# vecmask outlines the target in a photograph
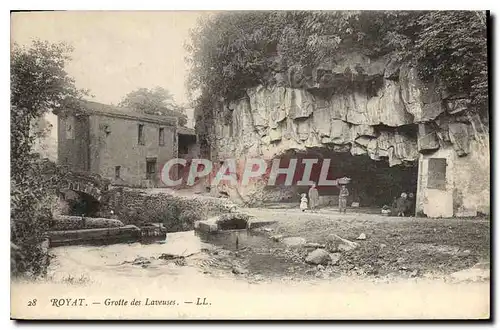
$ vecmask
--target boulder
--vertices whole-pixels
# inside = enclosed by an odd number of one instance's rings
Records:
[[[277,242],[281,241],[283,237],[284,236],[279,234],[277,235],[270,236],[270,240],[271,239]]]
[[[305,245],[307,241],[304,238],[300,237],[289,237],[282,239],[282,243],[288,246],[289,247],[297,247]]]
[[[360,245],[359,244],[342,238],[339,236],[335,234],[330,234],[327,238],[327,249],[331,252],[344,252],[352,250],[358,247]]]
[[[366,238],[367,238],[365,233],[361,233],[357,238],[357,240],[366,240]]]
[[[305,260],[308,264],[325,265],[331,260],[329,253],[326,250],[322,249],[317,249],[308,254],[310,255],[308,255]]]
[[[151,261],[144,257],[137,257],[136,259],[132,261],[132,264],[135,265],[146,265],[151,263]]]
[[[244,274],[248,273],[248,270],[245,269],[239,266],[233,266],[232,269],[232,273],[234,274],[241,275],[239,274]]]
[[[304,247],[309,248],[325,248],[325,245],[318,243],[309,242],[305,244]]]
[[[340,253],[330,253],[330,257],[331,261],[330,260],[331,265],[338,265],[339,261],[340,261],[341,255]]]

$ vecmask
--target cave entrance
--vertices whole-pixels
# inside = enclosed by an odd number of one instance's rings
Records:
[[[357,201],[360,207],[373,208],[379,208],[385,205],[391,206],[394,200],[404,192],[416,196],[418,173],[418,162],[410,162],[390,167],[387,159],[373,160],[368,155],[354,156],[349,152],[340,152],[323,148],[300,152],[290,151],[281,157],[280,168],[288,167],[290,159],[297,158],[297,165],[292,186],[291,201],[298,201],[301,193],[307,193],[310,186],[300,186],[296,183],[301,180],[305,167],[303,159],[318,159],[318,163],[313,165],[311,173],[311,181],[319,182],[324,159],[330,159],[330,165],[328,171],[327,180],[333,180],[348,176],[351,180],[347,186],[349,191],[348,206]],[[319,183],[318,190],[320,197],[320,205],[338,206],[339,186],[326,186]],[[276,185],[283,185],[285,178],[284,174],[277,177]]]

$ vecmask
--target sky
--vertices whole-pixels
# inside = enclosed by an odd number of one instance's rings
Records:
[[[77,87],[88,89],[95,97],[91,100],[109,104],[117,104],[129,92],[138,88],[164,87],[173,94],[177,103],[188,103],[185,81],[188,73],[188,67],[184,59],[187,55],[183,44],[189,40],[189,30],[196,26],[197,19],[209,12],[191,11],[157,11],[153,12],[137,11],[122,12],[116,11],[61,11],[50,12],[13,13],[11,20],[11,41],[28,46],[34,38],[54,42],[64,41],[69,43],[74,47],[73,58],[66,68],[68,74],[74,77]]]

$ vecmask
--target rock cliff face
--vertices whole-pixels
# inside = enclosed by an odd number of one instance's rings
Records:
[[[217,112],[212,133],[212,156],[221,160],[229,158],[244,159],[257,157],[269,160],[279,157],[289,151],[304,152],[315,148],[329,152],[349,152],[353,155],[367,155],[371,160],[387,161],[389,165],[412,164],[416,166],[421,155],[434,153],[440,149],[453,149],[457,157],[466,157],[470,152],[470,141],[487,132],[487,128],[470,108],[468,99],[460,95],[452,95],[438,91],[436,84],[422,82],[418,77],[416,68],[395,61],[389,57],[373,60],[358,54],[350,54],[333,66],[321,66],[307,72],[299,68],[292,68],[287,75],[277,75],[275,86],[258,86],[246,90],[246,96],[236,101],[226,102],[222,110]]]
[[[357,55],[345,62],[329,68],[321,67],[313,71],[312,77],[291,74],[286,84],[291,87],[276,85],[271,87],[257,86],[246,91],[247,96],[237,101],[227,103],[219,114],[213,132],[216,138],[213,148],[221,159],[229,157],[263,157],[270,160],[288,150],[304,150],[308,148],[323,147],[337,151],[349,151],[353,155],[367,155],[374,160],[386,158],[391,166],[418,160],[419,152],[438,150],[443,143],[450,143],[460,155],[466,155],[472,130],[471,121],[475,120],[468,113],[468,100],[457,96],[441,96],[433,84],[424,84],[418,79],[416,69],[404,64],[400,65],[390,60],[371,61],[367,58]]]

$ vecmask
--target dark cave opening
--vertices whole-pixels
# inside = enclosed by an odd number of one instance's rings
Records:
[[[322,185],[320,181],[322,168],[327,158],[331,161],[327,171],[326,180],[333,180],[345,177],[352,178],[347,187],[350,193],[348,200],[349,205],[353,202],[359,202],[361,207],[381,207],[385,205],[391,205],[394,199],[398,197],[403,192],[416,194],[418,171],[417,162],[410,162],[390,167],[387,159],[373,160],[367,155],[354,156],[349,152],[332,150],[327,148],[316,148],[305,151],[289,151],[280,158],[280,168],[288,167],[291,159],[296,158],[297,164],[291,188],[293,192],[291,201],[298,201],[300,193],[307,193],[310,187],[297,184],[303,177],[305,168],[304,159],[318,159],[317,163],[312,166],[310,180],[318,184],[318,191],[320,196],[335,196],[339,194],[340,186]],[[286,176],[282,174],[277,177],[276,186],[284,186]]]
[[[77,192],[72,190],[66,190],[62,195],[68,206],[67,215],[77,216],[98,217],[99,215],[101,205],[99,201],[87,194],[81,192]]]

